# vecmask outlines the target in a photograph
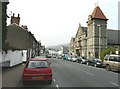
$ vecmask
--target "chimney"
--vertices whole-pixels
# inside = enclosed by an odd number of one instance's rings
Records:
[[[21,27],[28,31],[28,29],[27,25],[22,25]]]
[[[20,14],[18,14],[18,17],[15,17],[15,13],[14,12],[12,17],[11,15],[11,24],[16,23],[18,26],[20,22]]]
[[[20,15],[21,14],[18,14],[18,18]]]
[[[16,13],[13,13],[13,18],[15,14]]]

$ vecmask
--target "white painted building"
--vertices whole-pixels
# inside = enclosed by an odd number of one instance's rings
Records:
[[[0,52],[0,58],[1,58],[3,59],[1,60],[0,61],[0,66],[7,67],[11,67],[22,63],[24,59],[25,61],[26,59],[26,51],[17,51],[19,50],[15,51],[9,50],[8,51],[4,52],[6,51],[2,52]],[[1,57],[1,56],[2,56],[3,57]]]

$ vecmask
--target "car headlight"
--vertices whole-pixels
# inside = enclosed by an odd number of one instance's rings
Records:
[[[95,63],[99,65],[100,63],[99,62]]]
[[[84,62],[85,62],[85,60],[81,60]]]

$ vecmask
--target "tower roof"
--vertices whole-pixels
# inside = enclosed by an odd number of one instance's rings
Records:
[[[108,20],[102,11],[99,6],[96,6],[96,7],[92,13],[92,15],[91,15],[93,19],[101,19]]]

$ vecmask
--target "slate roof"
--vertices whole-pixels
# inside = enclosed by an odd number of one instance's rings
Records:
[[[108,20],[102,11],[99,6],[96,6],[96,7],[92,13],[92,15],[91,15],[93,19],[101,19]]]
[[[29,48],[32,47],[33,42],[32,41],[32,40],[36,41],[35,36],[34,38],[34,34],[33,36],[31,32],[29,32],[23,28],[18,25],[14,23],[12,24],[7,26],[7,32],[6,43],[8,46],[10,50],[11,48],[14,49],[24,50]]]
[[[108,44],[112,44],[111,45],[113,44],[116,45],[120,45],[120,30],[116,30],[108,29],[107,32],[108,40]]]

